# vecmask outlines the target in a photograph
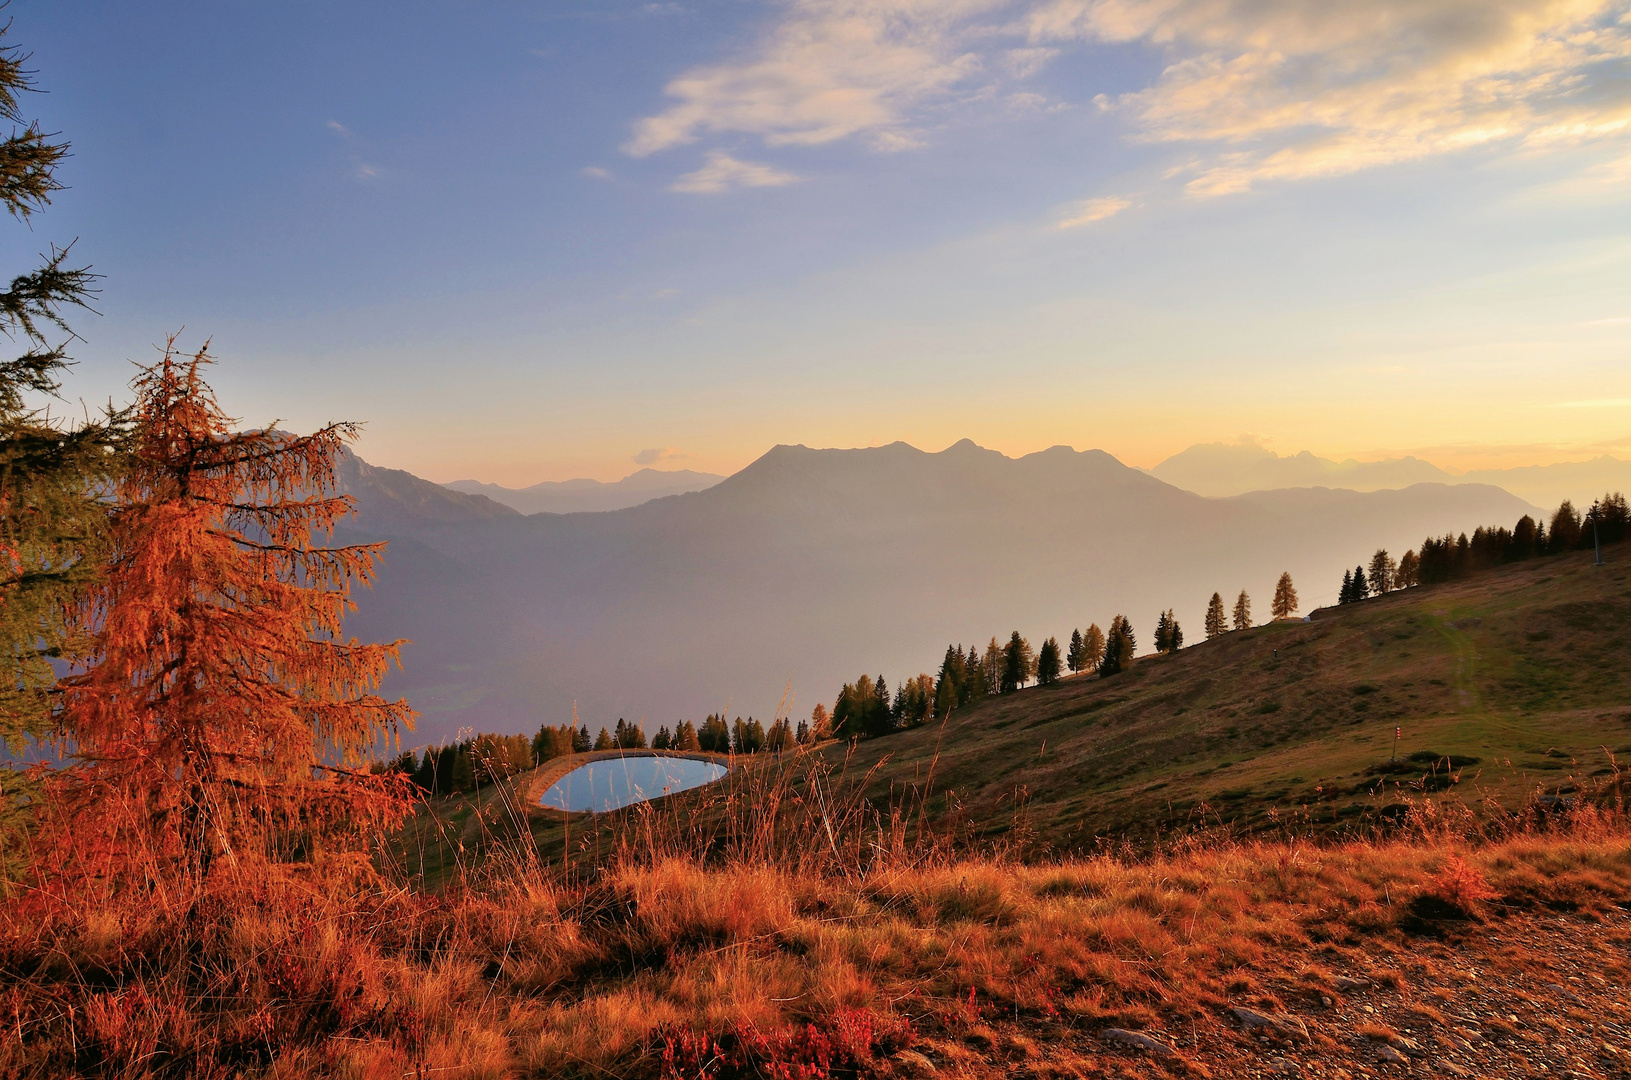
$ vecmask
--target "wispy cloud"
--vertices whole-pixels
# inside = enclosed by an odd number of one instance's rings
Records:
[[[346,126],[335,120],[329,120],[325,126],[331,131],[342,138],[351,138],[353,133]]]
[[[1316,0],[1049,0],[1030,13],[1030,37],[1039,44],[1079,40],[1141,43],[1167,51],[1170,62],[1154,85],[1119,99],[1135,121],[1137,137],[1152,142],[1212,144],[1196,161],[1186,188],[1197,196],[1244,191],[1259,182],[1328,176],[1477,147],[1502,146],[1532,152],[1631,135],[1631,0],[1373,0],[1347,4]]]
[[[667,447],[642,449],[635,454],[631,460],[636,464],[644,466],[650,466],[683,459],[688,456],[677,448]]]
[[[1132,206],[1131,200],[1118,196],[1109,196],[1084,200],[1077,204],[1056,223],[1059,229],[1068,229],[1086,226],[1109,218]]]
[[[612,174],[606,168],[590,165],[581,169],[581,175],[592,178],[601,179],[609,179]]]
[[[792,0],[783,19],[743,55],[725,63],[691,69],[669,83],[665,93],[677,102],[661,113],[639,120],[625,151],[639,157],[691,142],[708,133],[745,133],[760,136],[770,145],[816,145],[866,133],[880,150],[918,144],[908,117],[914,106],[950,91],[983,65],[979,55],[965,47],[964,35],[969,17],[1005,6],[1006,0]]]
[[[776,169],[766,164],[739,160],[722,151],[711,151],[707,156],[706,164],[696,171],[682,175],[669,187],[672,191],[691,194],[718,194],[746,187],[774,187],[794,183],[800,179],[796,175]]]

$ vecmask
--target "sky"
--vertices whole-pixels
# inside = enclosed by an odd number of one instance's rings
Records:
[[[30,223],[0,227],[0,253],[16,273],[50,243],[68,243],[104,277],[96,316],[78,319],[71,407],[115,398],[171,332],[190,350],[210,339],[222,405],[249,425],[363,421],[362,456],[442,482],[469,477],[513,486],[583,476],[611,481],[645,465],[731,473],[778,443],[855,447],[903,440],[934,451],[964,437],[1014,455],[1064,443],[1147,467],[1195,442],[1252,438],[1280,451],[1369,458],[1412,452],[1453,470],[1631,454],[1631,0],[782,0],[551,0],[541,3],[12,0],[10,41],[31,52],[40,89],[25,105],[73,144],[54,205]]]

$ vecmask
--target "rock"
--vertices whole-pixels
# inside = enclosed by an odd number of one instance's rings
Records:
[[[1300,1074],[1300,1067],[1294,1062],[1285,1058],[1274,1058],[1268,1065],[1269,1071],[1276,1074],[1292,1076]]]
[[[901,1075],[913,1078],[921,1078],[933,1076],[937,1071],[935,1066],[925,1055],[908,1049],[899,1051],[894,1055],[893,1060]]]
[[[1440,1059],[1437,1063],[1438,1069],[1453,1076],[1460,1077],[1470,1077],[1474,1075],[1471,1071],[1448,1059]]]
[[[1474,1052],[1474,1048],[1470,1042],[1456,1035],[1450,1035],[1446,1037],[1449,1043],[1457,1050],[1466,1054],[1470,1054]]]
[[[1334,981],[1334,985],[1337,990],[1345,994],[1368,988],[1372,985],[1369,979],[1344,977],[1339,976]]]
[[[1400,1037],[1392,1040],[1393,1046],[1407,1055],[1414,1058],[1422,1058],[1426,1056],[1427,1051],[1410,1039]]]
[[[1394,1064],[1407,1064],[1408,1059],[1391,1046],[1384,1043],[1375,1045],[1376,1056],[1381,1061]]]
[[[1241,1007],[1233,1007],[1232,1011],[1247,1029],[1257,1029],[1288,1038],[1292,1038],[1306,1041],[1308,1037],[1307,1026],[1294,1017],[1283,1016],[1271,1016]]]
[[[1100,1033],[1103,1040],[1141,1049],[1162,1056],[1173,1056],[1177,1051],[1161,1041],[1139,1032],[1115,1028],[1109,1028]]]

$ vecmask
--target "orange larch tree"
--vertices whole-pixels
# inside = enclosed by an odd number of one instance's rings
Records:
[[[408,806],[409,788],[397,773],[370,775],[359,766],[414,721],[406,700],[388,701],[375,692],[403,642],[367,645],[340,635],[353,583],[369,583],[383,544],[318,546],[353,504],[336,490],[334,461],[356,426],[340,422],[303,437],[274,430],[235,432],[202,376],[212,359],[205,348],[187,357],[170,340],[160,361],[137,376],[133,453],[114,490],[110,564],[80,614],[94,641],[87,663],[63,682],[60,731],[65,751],[80,761],[61,783],[72,850],[99,874],[141,855],[167,872],[207,877],[213,865],[251,868],[298,854],[360,850],[348,842],[398,818]]]

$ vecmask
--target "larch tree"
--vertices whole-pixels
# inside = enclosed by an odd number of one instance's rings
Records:
[[[1377,595],[1383,595],[1397,587],[1396,582],[1397,565],[1386,549],[1378,549],[1374,554],[1370,563],[1368,579],[1372,592]]]
[[[1251,629],[1252,625],[1251,605],[1248,593],[1243,589],[1238,596],[1233,609],[1232,618],[1232,629],[1236,631]]]
[[[407,787],[392,775],[369,776],[356,766],[414,722],[406,700],[388,701],[375,692],[403,642],[363,644],[340,633],[354,583],[369,583],[383,544],[319,546],[353,504],[336,490],[335,462],[356,427],[335,423],[304,437],[271,430],[236,432],[204,380],[208,351],[182,356],[170,342],[161,360],[137,375],[132,452],[110,493],[109,557],[102,575],[75,612],[90,649],[75,673],[63,680],[59,727],[62,749],[84,763],[66,772],[61,784],[72,805],[69,834],[81,852],[99,842],[111,860],[138,849],[202,880],[222,857],[241,868],[285,856],[292,851],[347,850],[372,827],[395,822],[407,809]]]
[[[1089,628],[1083,634],[1082,671],[1097,669],[1104,654],[1105,644],[1105,634],[1096,624],[1090,624]]]
[[[1289,618],[1299,607],[1299,599],[1289,572],[1283,572],[1277,582],[1275,592],[1271,602],[1271,614],[1275,619]]]
[[[1209,602],[1205,620],[1205,631],[1208,639],[1219,637],[1226,632],[1227,626],[1224,606],[1220,593],[1214,592]]]
[[[1419,558],[1412,548],[1401,556],[1395,574],[1395,586],[1400,589],[1406,589],[1418,585],[1419,571]]]

